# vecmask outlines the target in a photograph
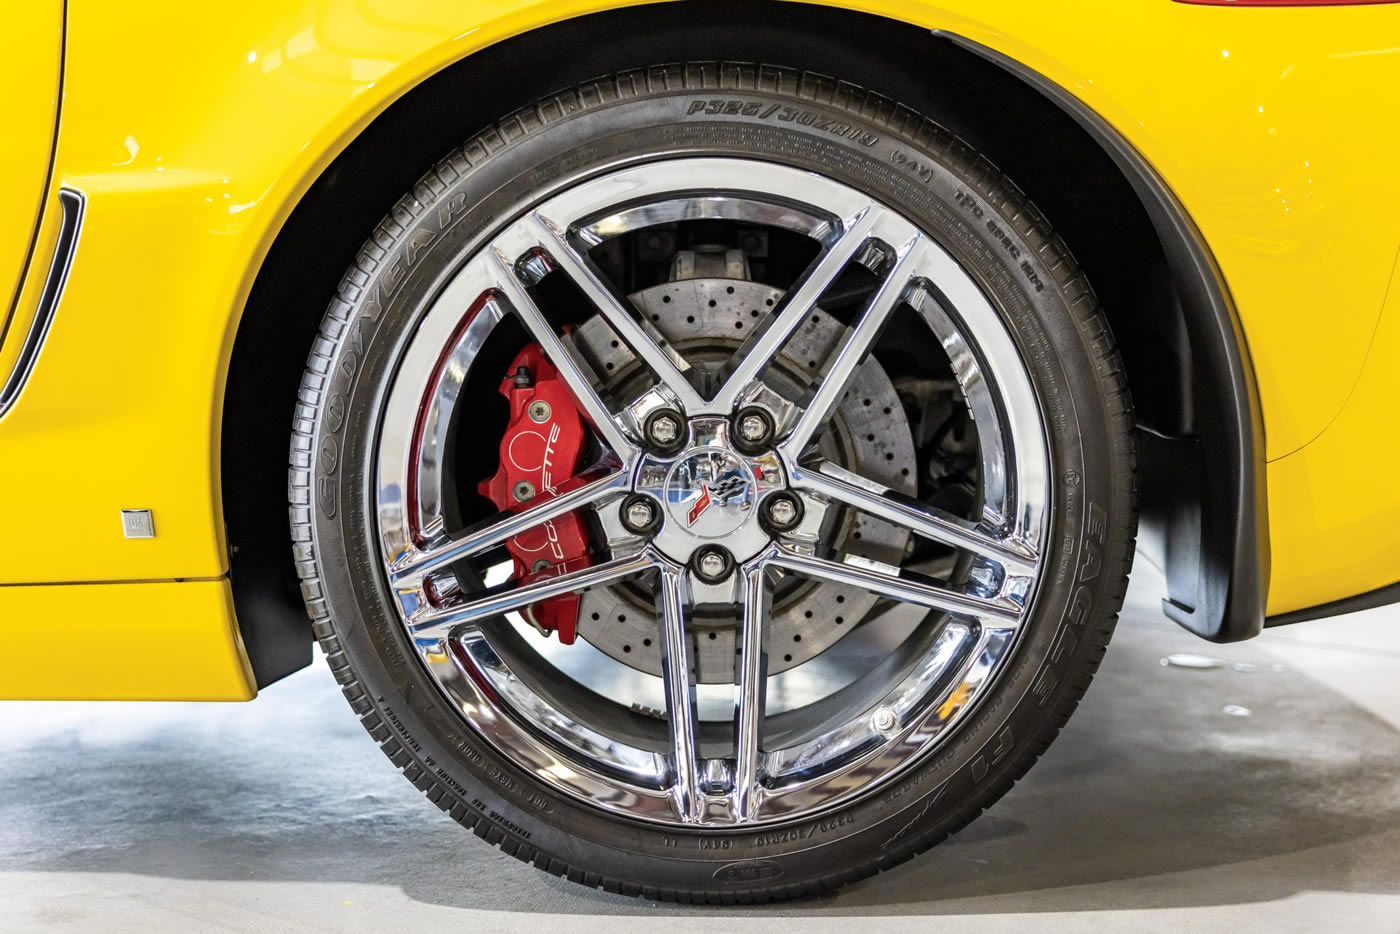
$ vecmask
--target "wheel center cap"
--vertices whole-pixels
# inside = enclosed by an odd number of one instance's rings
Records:
[[[697,450],[678,459],[672,467],[665,481],[664,500],[670,519],[681,529],[698,538],[715,539],[732,534],[753,516],[757,495],[757,483],[751,467],[733,453],[721,448]]]

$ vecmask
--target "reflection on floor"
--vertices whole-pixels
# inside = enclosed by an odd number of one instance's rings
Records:
[[[1160,581],[1142,566],[1125,617],[1094,687],[1060,740],[1022,783],[966,831],[912,863],[826,899],[752,910],[657,906],[579,888],[521,865],[458,828],[407,784],[369,742],[322,665],[300,673],[245,706],[0,703],[0,931],[381,931],[396,929],[656,931],[659,913],[667,930],[849,930],[853,920],[876,916],[871,930],[921,930],[959,918],[983,932],[1048,928],[1059,931],[1400,930],[1400,611],[1382,610],[1270,632],[1256,641],[1218,648],[1196,640],[1162,619],[1154,604]],[[1162,663],[1176,653],[1222,661],[1205,668]]]

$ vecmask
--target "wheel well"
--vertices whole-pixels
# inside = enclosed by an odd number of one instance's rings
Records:
[[[1184,485],[1145,471],[1142,505],[1150,517],[1159,501],[1176,519],[1167,536],[1167,564],[1179,567],[1171,599],[1186,611],[1188,627],[1212,638],[1240,638],[1250,628],[1220,624],[1241,612],[1229,607],[1230,572],[1240,569],[1212,550],[1238,552],[1240,543],[1202,527],[1201,504],[1209,499],[1236,513],[1247,506],[1220,477],[1237,478],[1253,469],[1255,455],[1216,465],[1202,459],[1195,439],[1221,415],[1210,407],[1236,399],[1216,390],[1239,374],[1215,373],[1222,361],[1205,352],[1190,311],[1201,283],[1188,281],[1140,182],[1096,126],[1064,100],[993,53],[896,21],[824,6],[719,2],[641,6],[568,20],[492,46],[428,79],[387,109],[315,181],[276,237],[251,291],[234,345],[224,404],[221,465],[236,611],[258,682],[264,685],[310,662],[310,633],[292,562],[285,502],[288,435],[299,378],[326,304],[365,237],[404,191],[445,152],[503,115],[557,90],[606,73],[671,61],[716,59],[765,62],[837,76],[876,90],[936,119],[998,164],[1052,221],[1093,283],[1120,345],[1144,438],[1174,465],[1176,479],[1193,470],[1200,483]]]

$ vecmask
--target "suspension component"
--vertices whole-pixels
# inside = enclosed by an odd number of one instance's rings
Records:
[[[509,403],[509,422],[500,443],[498,473],[479,484],[478,491],[503,511],[552,497],[558,484],[576,473],[581,464],[588,435],[569,390],[538,344],[530,344],[516,356],[499,388]],[[566,513],[523,532],[504,543],[513,560],[515,580],[554,576],[590,565],[588,532],[583,519],[575,513]],[[570,593],[537,604],[521,612],[537,629],[556,632],[562,644],[573,644],[577,631],[579,595]]]

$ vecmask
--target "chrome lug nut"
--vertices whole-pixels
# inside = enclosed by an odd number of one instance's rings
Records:
[[[739,411],[734,418],[734,441],[738,447],[748,453],[756,453],[768,447],[771,443],[774,431],[773,417],[766,410],[758,406],[749,406]]]
[[[654,517],[654,510],[644,501],[635,501],[628,506],[626,520],[627,525],[635,530],[642,529],[650,525]]]
[[[692,570],[699,579],[707,583],[720,583],[732,573],[734,566],[733,558],[726,549],[718,546],[707,546],[696,551],[692,557]]]
[[[717,577],[721,575],[724,569],[725,565],[724,559],[720,555],[713,553],[707,553],[700,558],[697,565],[700,570],[708,577]]]
[[[740,420],[740,436],[750,443],[760,442],[766,435],[767,429],[765,421],[759,416],[755,414],[749,414]]]
[[[769,530],[773,532],[784,532],[792,530],[801,522],[803,512],[801,502],[795,495],[787,492],[777,492],[770,495],[764,499],[762,517]]]
[[[668,416],[663,417],[653,420],[650,431],[650,437],[657,444],[667,446],[674,443],[679,434],[679,426],[675,420]]]
[[[644,428],[645,434],[650,444],[663,453],[668,453],[679,449],[683,444],[684,417],[678,412],[667,409],[661,409],[654,412],[647,418]]]
[[[636,494],[624,500],[621,510],[621,522],[630,532],[640,535],[646,535],[656,530],[660,523],[661,516],[656,504],[651,498],[640,494]]]

